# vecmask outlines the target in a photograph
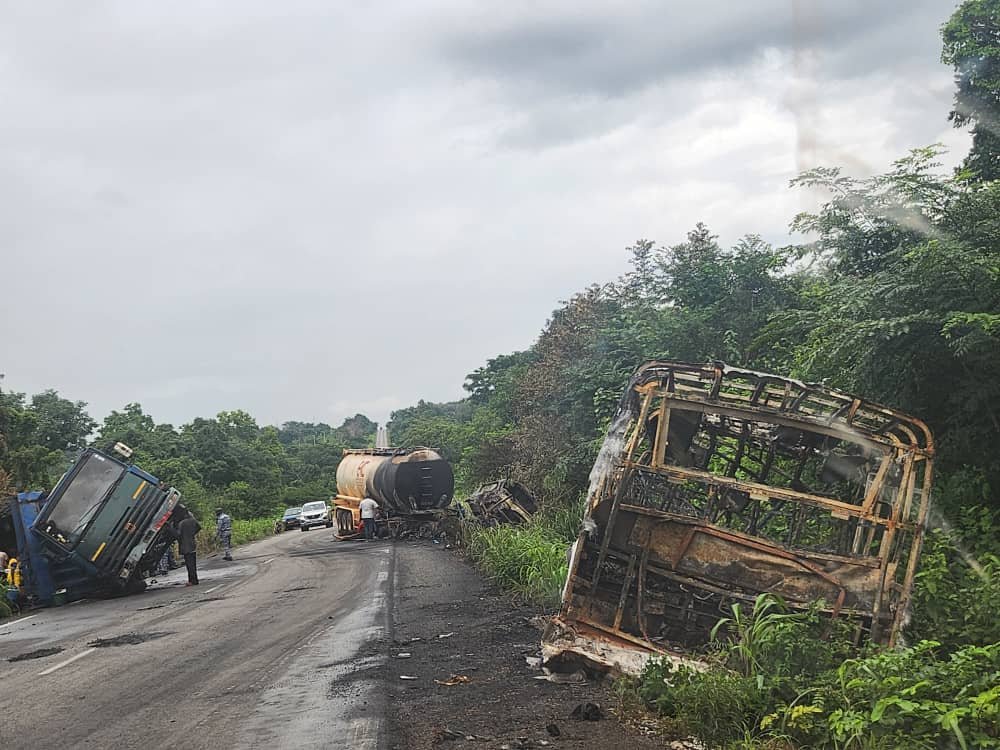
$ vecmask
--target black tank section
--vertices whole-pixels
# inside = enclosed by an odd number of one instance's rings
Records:
[[[407,455],[394,457],[377,466],[371,479],[371,487],[378,502],[396,514],[407,515],[418,512],[445,508],[451,503],[454,490],[454,478],[452,468],[448,462],[430,451],[416,451]]]

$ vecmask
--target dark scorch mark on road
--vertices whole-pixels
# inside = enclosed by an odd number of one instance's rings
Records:
[[[8,662],[16,662],[47,657],[62,652],[64,649],[60,647],[50,647],[24,653],[8,658]]]
[[[100,638],[91,641],[88,645],[95,648],[123,646],[128,645],[137,645],[152,640],[158,639],[173,633],[171,632],[152,632],[148,633],[130,633],[106,639]]]

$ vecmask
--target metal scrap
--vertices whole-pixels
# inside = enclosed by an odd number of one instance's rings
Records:
[[[521,483],[509,479],[505,479],[480,486],[467,500],[469,506],[477,522],[485,526],[493,526],[505,524],[519,524],[526,521],[537,512],[537,501],[531,492]]]
[[[905,619],[929,506],[934,448],[933,436],[923,422],[905,414],[823,386],[718,364],[703,365],[658,361],[640,367],[629,384],[595,471],[582,532],[573,547],[561,609],[542,641],[547,661],[572,653],[596,665],[634,672],[650,653],[695,652],[709,641],[709,631],[734,602],[751,602],[762,591],[777,594],[793,609],[817,608],[831,618],[848,618],[858,642],[894,643]]]

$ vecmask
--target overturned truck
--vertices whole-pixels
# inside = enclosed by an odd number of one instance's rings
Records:
[[[542,645],[550,660],[572,655],[631,672],[652,652],[691,651],[707,644],[712,626],[737,602],[752,602],[762,591],[780,595],[792,610],[818,607],[831,618],[848,618],[857,640],[894,644],[904,623],[929,506],[934,448],[931,432],[923,422],[899,412],[823,386],[728,366],[657,361],[644,364],[632,377],[595,468],[583,531],[573,547],[560,615],[553,621]]]
[[[494,526],[506,524],[519,524],[528,521],[537,511],[537,501],[530,491],[521,483],[508,478],[482,485],[468,498],[467,502],[474,519],[483,526]]]

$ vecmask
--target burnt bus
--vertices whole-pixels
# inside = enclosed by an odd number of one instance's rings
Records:
[[[656,361],[641,366],[629,382],[594,473],[583,529],[573,548],[560,614],[545,641],[549,657],[572,650],[595,661],[636,665],[635,652],[694,652],[708,644],[712,628],[737,602],[748,608],[762,592],[779,595],[792,610],[817,608],[829,617],[847,619],[858,642],[895,643],[905,620],[930,502],[934,448],[932,433],[922,421],[906,414],[824,386],[725,365]]]

